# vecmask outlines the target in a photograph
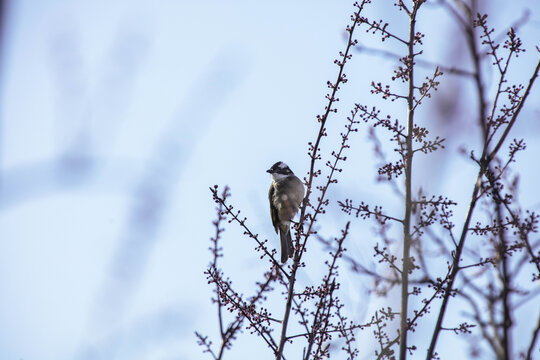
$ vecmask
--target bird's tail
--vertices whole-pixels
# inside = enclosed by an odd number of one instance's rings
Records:
[[[288,226],[285,228],[280,227],[281,252],[281,262],[284,263],[289,259],[287,258],[292,258],[294,254],[294,249],[291,236],[290,229]]]

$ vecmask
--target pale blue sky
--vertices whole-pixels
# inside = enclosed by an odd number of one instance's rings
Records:
[[[0,173],[0,359],[18,359],[204,359],[193,333],[196,329],[215,337],[216,317],[203,271],[210,260],[208,250],[215,210],[207,186],[230,184],[236,208],[242,209],[254,230],[278,245],[268,218],[267,189],[270,180],[264,170],[278,160],[286,161],[298,175],[304,176],[308,168],[307,143],[315,137],[315,115],[323,111],[327,80],[335,80],[336,68],[332,61],[344,46],[344,30],[352,10],[351,1],[254,2],[250,1],[120,1],[8,0],[2,41]],[[375,186],[374,163],[364,127],[353,141],[353,152],[345,168],[349,175],[331,191],[336,198],[354,196],[359,200],[384,202],[391,211],[400,211],[387,187]],[[343,87],[341,112],[329,126],[331,133],[322,150],[330,152],[343,125],[343,117],[354,102],[381,105],[366,86],[371,80],[386,81],[393,68],[390,60],[356,53],[347,73],[351,81]],[[419,181],[430,190],[454,192],[456,198],[465,200],[472,189],[473,167],[454,152],[459,145],[474,147],[475,130],[458,133],[447,153],[439,158],[440,176],[435,185]],[[248,240],[233,226],[227,226],[223,266],[239,287],[248,291],[255,278],[245,278],[246,270],[256,275],[264,269]],[[528,136],[528,152],[519,158],[525,164],[535,161],[540,149],[537,99],[524,111],[528,121],[516,127],[514,136]],[[540,204],[536,189],[539,175],[535,167],[523,166],[524,204],[538,209]],[[418,26],[433,27],[433,35],[452,31],[452,23],[443,18],[437,9],[427,6]],[[536,1],[522,37],[530,48],[540,35],[539,5]],[[425,59],[443,60],[451,47],[434,36],[425,39]],[[344,297],[355,302],[363,300],[364,279],[345,274]],[[522,0],[492,18],[507,24],[523,15],[523,8],[534,3]],[[346,219],[335,209],[328,214],[322,235],[335,235]],[[257,340],[245,332],[236,349],[236,359],[251,352]],[[526,79],[536,58],[533,50],[522,55],[521,78]],[[389,16],[396,29],[406,23],[374,5],[368,12],[376,17]],[[351,251],[364,261],[371,261],[371,254],[362,244],[350,243]],[[359,31],[360,44],[377,45],[373,37]],[[299,282],[307,284],[317,279],[316,273],[302,274]],[[372,304],[351,312],[361,321]],[[419,171],[428,172],[434,165],[420,162]],[[398,104],[381,103],[390,113]],[[369,230],[372,225],[359,223],[356,228]],[[530,100],[540,98],[537,87]]]

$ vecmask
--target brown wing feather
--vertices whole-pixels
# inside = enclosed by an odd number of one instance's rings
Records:
[[[272,223],[275,229],[277,235],[278,231],[278,227],[279,223],[278,212],[274,205],[273,204],[273,198],[275,190],[275,188],[272,183],[270,187],[268,197],[269,197],[270,211]]]

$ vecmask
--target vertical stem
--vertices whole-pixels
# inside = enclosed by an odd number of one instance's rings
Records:
[[[280,339],[278,348],[275,354],[276,360],[281,360],[287,339],[287,333],[288,323],[290,316],[294,294],[294,288],[296,280],[296,274],[300,264],[300,260],[308,238],[312,232],[311,230],[324,198],[324,193],[320,196],[318,206],[309,224],[307,231],[304,233],[303,226],[306,219],[306,210],[312,190],[312,186],[316,171],[315,166],[316,160],[320,158],[318,153],[319,149],[319,145],[325,133],[325,125],[329,115],[333,110],[332,106],[337,99],[336,94],[340,86],[344,81],[345,78],[343,73],[345,65],[350,57],[351,48],[356,45],[353,35],[355,29],[361,22],[360,14],[364,6],[365,0],[360,4],[355,4],[357,10],[355,11],[352,25],[348,29],[349,34],[346,49],[339,64],[339,71],[336,82],[332,87],[332,91],[328,98],[329,101],[325,109],[325,113],[320,119],[320,126],[317,138],[312,148],[310,169],[306,192],[300,211],[300,215],[297,239],[297,247],[295,251],[289,282],[285,311],[283,317]],[[304,236],[304,244],[300,244],[300,236]]]
[[[292,304],[292,300],[294,295],[294,288],[296,277],[296,272],[298,268],[299,259],[300,255],[298,251],[295,251],[293,267],[291,272],[286,305],[284,317],[282,322],[282,326],[279,346],[278,350],[276,354],[276,360],[282,359],[284,347],[287,339],[286,334]]]
[[[459,263],[464,246],[467,234],[472,217],[478,198],[482,176],[484,170],[481,168],[478,173],[468,209],[466,218],[463,225],[459,242],[457,246],[453,257],[452,268],[446,287],[443,293],[443,300],[439,311],[437,320],[432,337],[429,348],[428,348],[426,360],[429,360],[433,358],[438,336],[442,328],[442,322],[444,318],[446,310],[452,291],[453,285],[459,271]]]
[[[500,359],[505,360],[509,360],[511,355],[511,338],[512,316],[512,309],[510,304],[511,284],[511,278],[508,267],[508,254],[506,253],[507,243],[506,235],[504,227],[501,225],[504,220],[502,210],[502,206],[503,200],[496,186],[496,181],[494,177],[494,172],[491,168],[491,165],[489,165],[487,177],[493,190],[493,198],[495,205],[495,209],[497,222],[501,227],[499,230],[499,244],[497,244],[497,249],[500,261],[500,271],[499,276],[502,288],[501,291],[501,301],[503,306],[502,339],[500,339],[502,352],[499,356]]]
[[[510,301],[510,283],[511,281],[508,266],[508,257],[506,253],[507,242],[506,241],[506,237],[503,230],[501,228],[501,234],[500,238],[501,242],[499,245],[502,264],[501,274],[502,288],[501,294],[503,306],[503,335],[502,344],[504,360],[509,360],[511,353],[511,338],[512,316]],[[500,205],[497,209],[498,216],[501,216]]]
[[[477,0],[471,0],[471,12],[469,15],[469,22],[467,30],[466,28],[467,41],[472,58],[474,69],[474,80],[478,102],[479,124],[481,128],[482,132],[484,148],[483,157],[486,153],[489,133],[487,122],[487,114],[485,98],[485,91],[484,84],[482,80],[482,71],[480,55],[478,49],[477,40],[473,25],[473,17],[477,12]]]
[[[536,328],[535,329],[533,332],[532,338],[527,352],[526,359],[527,360],[532,360],[532,355],[535,348],[535,344],[537,339],[540,332],[540,317],[539,317]]]
[[[472,15],[477,7],[477,0],[471,0],[471,8],[474,9],[469,16],[469,22],[466,29],[467,41],[472,58],[475,71],[474,76],[476,91],[478,98],[478,106],[479,124],[482,130],[483,144],[483,149],[481,159],[481,164],[475,184],[464,224],[462,230],[459,242],[456,248],[452,264],[452,270],[448,279],[439,313],[426,358],[428,360],[434,358],[435,349],[439,334],[442,328],[442,324],[452,291],[452,287],[460,269],[459,264],[461,256],[465,243],[469,226],[477,201],[483,174],[485,170],[485,159],[488,152],[488,131],[486,121],[486,110],[484,98],[484,86],[482,80],[480,57],[477,50],[477,42],[474,30]]]
[[[408,323],[407,319],[408,309],[408,299],[409,293],[408,288],[410,265],[411,225],[412,199],[412,171],[413,149],[414,106],[414,55],[415,32],[416,14],[421,2],[416,1],[411,12],[408,47],[408,62],[407,66],[408,70],[407,123],[406,148],[405,155],[405,211],[403,227],[403,259],[402,278],[400,335],[400,360],[406,359],[407,355],[407,343]]]

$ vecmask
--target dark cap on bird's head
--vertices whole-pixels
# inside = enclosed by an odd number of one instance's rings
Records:
[[[272,174],[276,174],[287,175],[293,174],[293,173],[287,165],[283,162],[279,161],[280,162],[277,162],[269,169],[265,172]]]

